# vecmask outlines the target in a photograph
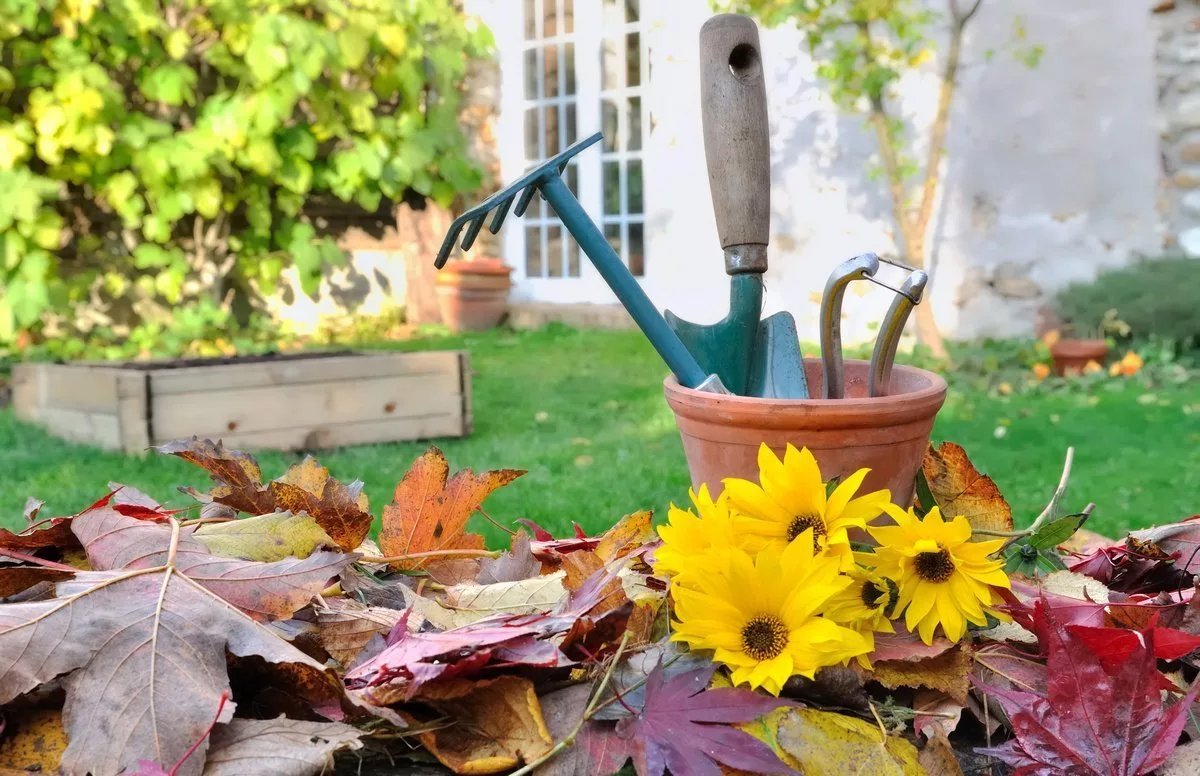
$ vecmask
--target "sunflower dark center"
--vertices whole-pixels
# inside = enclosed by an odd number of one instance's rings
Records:
[[[887,591],[874,583],[875,582],[868,581],[863,584],[861,592],[862,603],[869,608],[872,609],[878,606],[883,598],[887,595]]]
[[[955,566],[949,551],[941,547],[938,551],[919,553],[915,559],[915,569],[918,576],[927,581],[938,583],[947,581],[953,574],[955,570]]]
[[[743,650],[746,654],[758,661],[770,660],[783,652],[788,642],[788,630],[786,626],[776,615],[759,615],[750,620],[743,628],[741,634]]]
[[[827,533],[824,521],[820,516],[811,514],[802,514],[792,518],[787,531],[787,538],[789,542],[794,540],[806,530],[811,529],[813,533],[814,548],[819,538],[824,537]]]

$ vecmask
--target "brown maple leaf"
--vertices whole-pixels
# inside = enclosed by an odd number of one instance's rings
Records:
[[[952,442],[944,442],[935,450],[932,445],[927,449],[922,466],[931,493],[946,520],[958,515],[964,515],[974,529],[984,529],[992,531],[1013,531],[1013,521],[1011,508],[992,479],[976,470],[962,447]],[[922,505],[927,511],[932,505]]]
[[[208,470],[216,485],[207,496],[211,501],[254,516],[284,511],[308,513],[342,549],[355,550],[367,536],[372,520],[362,482],[356,481],[346,485],[329,476],[329,471],[310,456],[294,465],[281,477],[263,484],[261,467],[252,456],[243,452],[227,449],[219,442],[194,437],[168,442],[156,448],[158,452],[177,456]]]
[[[468,519],[488,495],[525,473],[521,470],[501,469],[476,475],[469,469],[460,470],[450,477],[448,461],[437,447],[432,447],[418,458],[396,487],[392,503],[385,507],[379,541],[382,550],[388,557],[459,550],[482,550],[484,545],[482,536],[465,532]],[[397,568],[412,569],[429,568],[432,558],[415,558],[392,564]]]
[[[70,743],[62,758],[62,771],[67,774],[133,772],[140,760],[174,763],[207,731],[222,695],[230,692],[226,654],[279,663],[338,694],[338,676],[257,621],[289,617],[356,557],[322,550],[305,559],[258,563],[210,556],[178,523],[156,524],[127,517],[105,507],[77,516],[71,523],[94,569],[57,584],[55,598],[0,605],[0,704],[65,674],[64,722]],[[206,742],[178,770],[184,776],[202,772]],[[220,721],[227,721],[234,711],[229,705]]]

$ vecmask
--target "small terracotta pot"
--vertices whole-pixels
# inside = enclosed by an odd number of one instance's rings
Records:
[[[443,322],[454,332],[488,330],[498,325],[506,313],[508,294],[512,285],[509,275],[513,269],[497,259],[477,259],[467,261],[461,260],[449,262],[436,276],[436,291]]]
[[[807,446],[819,463],[823,478],[843,477],[863,467],[871,469],[865,481],[865,491],[888,487],[896,504],[907,505],[912,501],[916,475],[929,442],[934,420],[946,397],[947,385],[943,378],[929,371],[902,365],[893,367],[890,396],[867,398],[868,361],[849,360],[845,362],[846,398],[837,400],[814,399],[800,400],[767,399],[706,393],[680,386],[673,375],[663,383],[667,401],[675,413],[694,488],[705,482],[714,496],[723,489],[722,478],[733,477],[758,480],[757,451],[763,442],[781,455],[789,442],[799,448]],[[823,394],[822,370],[819,359],[804,359],[811,394]]]
[[[1108,343],[1102,339],[1061,339],[1051,346],[1050,350],[1054,365],[1055,374],[1062,376],[1082,373],[1087,364],[1093,361],[1103,366],[1109,352]]]

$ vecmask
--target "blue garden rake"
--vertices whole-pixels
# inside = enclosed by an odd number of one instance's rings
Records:
[[[705,371],[651,301],[562,179],[562,173],[573,157],[602,139],[602,133],[597,133],[572,145],[453,220],[435,261],[438,269],[444,266],[460,233],[465,229],[460,248],[466,252],[473,245],[490,213],[495,212],[488,227],[493,234],[498,232],[510,210],[519,218],[525,213],[535,194],[540,192],[667,365],[683,386],[714,392],[727,393],[718,377]]]

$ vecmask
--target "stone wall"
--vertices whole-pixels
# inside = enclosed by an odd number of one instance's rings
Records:
[[[1156,5],[1154,19],[1157,36],[1156,57],[1158,76],[1161,145],[1163,169],[1160,202],[1168,247],[1192,257],[1200,257],[1200,0],[1167,0]]]

